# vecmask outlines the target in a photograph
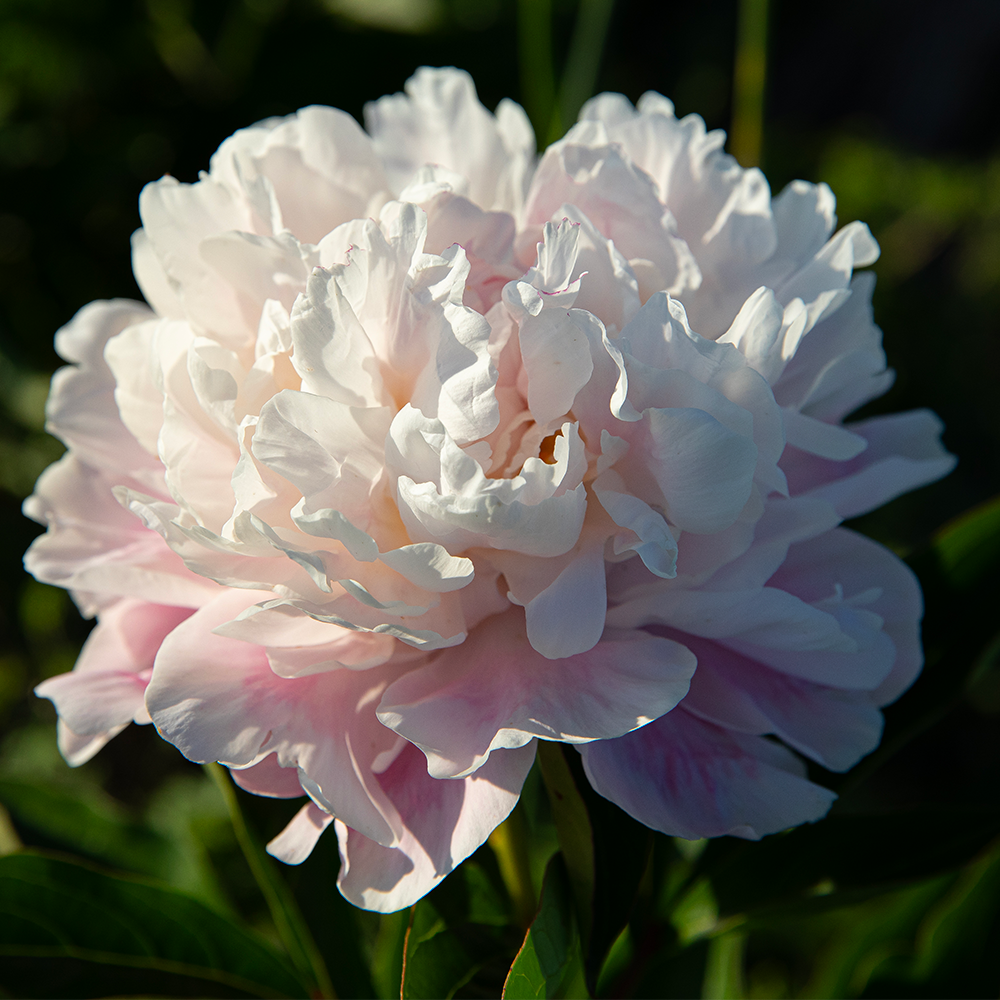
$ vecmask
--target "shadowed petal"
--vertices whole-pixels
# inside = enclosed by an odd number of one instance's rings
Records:
[[[755,840],[765,835],[820,818],[827,812],[836,795],[806,780],[804,764],[789,751],[762,738],[724,729],[698,719],[679,708],[653,723],[619,739],[588,744],[580,748],[587,776],[596,790],[644,824],[673,836],[695,839],[729,834]]]

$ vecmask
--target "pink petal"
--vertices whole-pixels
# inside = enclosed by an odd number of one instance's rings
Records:
[[[859,611],[878,616],[882,634],[891,644],[893,652],[886,667],[879,670],[882,678],[869,694],[875,705],[884,705],[893,701],[913,683],[923,663],[920,629],[923,605],[919,584],[911,570],[895,555],[874,541],[845,528],[841,528],[791,547],[785,562],[772,581],[794,590],[806,599],[830,595],[835,585],[840,587],[846,603],[855,603]]]
[[[152,483],[160,481],[159,464],[154,456],[143,449],[122,422],[115,399],[115,380],[104,358],[104,346],[124,329],[154,318],[143,304],[122,300],[107,302],[93,302],[79,311],[57,335],[56,347],[67,360],[78,362],[77,366],[61,368],[55,375],[46,409],[48,429],[70,447],[78,459],[96,468],[117,472]]]
[[[384,97],[365,106],[365,121],[377,154],[381,157],[391,186],[397,192],[407,185],[417,169],[431,162],[456,172],[468,181],[468,189],[455,193],[467,195],[482,208],[516,208],[516,176],[526,169],[534,155],[534,138],[523,112],[509,101],[502,102],[495,117],[480,104],[471,77],[463,71],[452,69],[434,69],[423,67],[406,84],[406,93]]]
[[[270,119],[240,131],[224,142],[212,159],[211,176],[252,200],[263,179],[280,208],[280,224],[268,221],[276,230],[283,225],[301,240],[317,244],[321,237],[346,220],[367,217],[372,199],[387,185],[369,139],[350,115],[330,107],[310,106],[282,119]]]
[[[121,600],[101,612],[99,621],[85,643],[74,671],[45,680],[35,688],[35,694],[53,701],[66,734],[60,744],[68,761],[74,766],[84,763],[129,722],[146,723],[150,721],[143,698],[157,650],[165,636],[193,612],[187,608],[167,607],[134,600]]]
[[[44,472],[33,495],[24,504],[24,514],[49,526],[48,533],[37,538],[25,556],[25,567],[38,579],[87,594],[82,602],[86,613],[93,614],[92,595],[113,596],[129,597],[196,608],[220,591],[217,585],[189,571],[179,556],[170,549],[160,535],[144,526],[142,522],[119,504],[112,492],[112,480],[68,454]]]
[[[607,605],[603,543],[601,539],[601,544],[584,546],[558,575],[553,582],[525,605],[525,622],[528,639],[533,649],[549,659],[557,659],[587,652],[599,641],[603,632]]]
[[[483,765],[494,749],[523,747],[535,737],[573,742],[610,739],[643,725],[672,708],[686,694],[695,658],[682,645],[641,632],[609,632],[588,652],[556,660],[547,659],[530,647],[521,616],[515,610],[482,622],[462,645],[440,653],[427,665],[400,678],[385,691],[378,713],[380,720],[425,751],[430,773],[438,778],[468,775]]]
[[[238,349],[251,343],[256,331],[256,322],[249,324],[242,310],[239,294],[201,258],[198,248],[203,238],[232,230],[248,231],[253,229],[249,207],[241,198],[216,180],[208,178],[194,184],[182,184],[168,176],[145,187],[140,196],[140,211],[145,232],[152,250],[172,285],[178,287],[186,317],[223,344]]]
[[[925,409],[878,417],[848,425],[849,429],[867,443],[867,447],[853,459],[838,462],[790,450],[782,460],[792,493],[814,496],[829,502],[843,518],[854,517],[871,510],[906,492],[941,478],[954,468],[957,459],[945,451],[940,442],[942,424],[934,414]]]
[[[189,758],[199,762],[217,760],[235,769],[252,765],[274,752],[282,767],[297,767],[304,789],[323,807],[384,844],[395,844],[400,834],[399,819],[371,770],[380,754],[394,748],[397,737],[378,723],[373,710],[383,690],[399,671],[388,666],[360,672],[343,670],[290,679],[277,677],[270,668],[262,647],[217,635],[213,630],[265,595],[249,591],[228,591],[176,628],[160,649],[145,701],[159,732]]]
[[[844,772],[877,746],[882,734],[882,718],[868,692],[844,690],[819,685],[769,668],[720,645],[684,636],[685,643],[698,658],[698,666],[683,705],[686,710],[709,722],[743,733],[754,735],[774,734],[790,746],[832,770]]]
[[[803,763],[787,750],[760,737],[743,735],[705,722],[679,708],[641,729],[615,740],[592,743],[580,748],[587,776],[595,789],[644,824],[671,835],[694,839],[728,834],[753,839],[823,817],[835,798],[833,793],[806,780]]]
[[[257,763],[247,768],[230,770],[235,783],[245,790],[257,795],[276,798],[293,798],[305,795],[298,777],[297,769],[292,767],[282,767],[278,762],[277,754],[270,754]]]
[[[91,736],[82,736],[73,732],[61,719],[57,721],[57,743],[60,753],[71,767],[80,766],[91,759],[113,738],[126,728],[128,723],[121,724],[113,728]]]
[[[404,833],[395,847],[383,847],[338,821],[336,825],[342,860],[338,889],[353,904],[381,912],[392,912],[415,903],[484,842],[492,831],[506,818],[518,800],[522,784],[534,759],[534,744],[494,754],[474,775],[458,780],[437,780],[427,775],[424,758],[416,749],[408,745],[379,779],[404,822]]]
[[[334,821],[334,817],[320,809],[310,801],[300,809],[282,832],[267,844],[267,852],[284,863],[294,865],[300,864],[308,858],[321,835],[330,823]]]
[[[650,262],[659,273],[658,287],[667,289],[675,295],[684,289],[698,287],[701,277],[688,245],[677,236],[673,218],[660,201],[652,179],[624,157],[619,149],[612,145],[598,146],[575,141],[578,137],[572,133],[545,152],[533,179],[525,212],[528,222],[539,225],[560,217],[561,205],[569,202],[584,212],[591,221],[629,260],[636,258]]]

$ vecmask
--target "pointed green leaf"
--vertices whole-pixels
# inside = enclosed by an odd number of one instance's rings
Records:
[[[156,811],[159,815],[139,821],[112,797],[86,782],[71,780],[68,774],[62,780],[43,778],[0,778],[0,800],[29,844],[62,850],[120,870],[156,878],[193,894],[219,912],[227,912],[228,906],[205,852],[206,835],[226,818],[206,809],[204,790],[217,799],[215,791],[197,775],[181,777],[159,789],[153,798],[153,806],[159,807],[165,792],[168,797]]]
[[[538,912],[510,969],[503,991],[503,1000],[532,1000],[542,998],[589,996],[584,981],[580,939],[577,929],[571,888],[565,863],[561,855],[557,853],[549,863]]]
[[[594,854],[593,833],[586,807],[560,744],[540,740],[537,757],[548,794],[553,818],[558,834],[559,842],[577,905],[577,915],[580,920],[582,937],[586,940],[590,932],[590,919],[594,890]]]
[[[585,774],[579,754],[571,747],[554,743],[540,743],[538,755],[576,904],[576,912],[584,944],[586,981],[590,992],[594,992],[606,956],[628,922],[650,855],[653,833],[594,791]]]
[[[486,867],[493,857],[488,850],[465,863],[432,892],[412,908],[405,944],[401,992],[402,998],[448,998],[475,979],[483,995],[496,995],[517,943],[509,932],[509,904]]]

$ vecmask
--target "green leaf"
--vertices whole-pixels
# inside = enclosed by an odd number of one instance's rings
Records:
[[[135,995],[227,997],[304,997],[309,991],[284,961],[259,939],[185,894],[136,879],[115,876],[73,861],[41,853],[27,852],[0,858],[0,988],[9,995],[23,997]]]
[[[36,733],[21,731],[17,734],[30,740],[9,739],[0,751],[4,774],[0,778],[0,802],[6,807],[23,839],[29,846],[64,851],[113,868],[151,877],[193,894],[220,913],[233,912],[214,871],[206,849],[226,850],[235,844],[223,802],[215,788],[198,769],[176,775],[155,790],[142,818],[99,787],[99,772],[89,769],[70,771],[55,750],[52,728],[48,726]]]
[[[1000,912],[1000,841],[997,841],[972,864],[963,870],[953,886],[940,902],[929,910],[918,932],[913,977],[917,980],[931,983],[944,992],[951,983],[978,977],[979,981],[969,982],[967,995],[991,995],[996,994],[998,974],[994,964],[986,965],[978,961],[982,955],[995,954]]]
[[[577,931],[571,886],[565,863],[561,855],[557,854],[549,861],[538,912],[510,969],[502,994],[504,1000],[527,1000],[537,998],[574,997],[589,996],[584,980],[580,938]]]
[[[995,497],[971,509],[944,525],[935,535],[933,544],[942,572],[951,586],[962,590],[974,585],[993,571],[1000,561],[1000,497]]]
[[[499,878],[487,869],[494,856],[486,849],[467,861],[432,892],[413,907],[406,935],[401,990],[402,998],[449,998],[474,979],[483,995],[499,994],[505,971],[516,948],[516,938],[511,935],[509,924],[509,902],[498,888]]]
[[[576,901],[582,936],[585,940],[589,938],[594,889],[594,855],[593,832],[586,805],[581,795],[561,746],[553,742],[539,741],[537,757],[548,794],[553,819],[557,830],[560,846]]]
[[[796,942],[799,953],[813,955],[809,970],[809,981],[802,995],[814,997],[857,996],[863,992],[875,968],[911,951],[913,936],[923,915],[948,886],[950,876],[920,882],[903,889],[884,893],[860,903],[813,914],[807,919],[797,916],[788,916],[783,925],[789,938]],[[910,991],[888,995],[913,996]]]
[[[170,841],[131,819],[121,807],[107,796],[84,785],[10,780],[0,780],[0,799],[17,823],[43,836],[51,845],[72,850],[94,860],[110,863],[139,873],[152,875],[166,867],[173,849]]]
[[[169,815],[141,822],[101,789],[67,778],[59,780],[0,779],[0,799],[30,845],[66,851],[118,869],[155,878],[194,895],[220,913],[231,911],[204,850],[210,827],[217,827],[220,818],[206,809],[205,790],[217,800],[215,790],[197,774],[193,779],[180,779],[160,790],[181,792],[168,798]],[[228,835],[228,821],[222,830]]]
[[[649,861],[653,840],[652,832],[595,792],[587,779],[578,752],[566,745],[541,743],[537,751],[571,886],[577,904],[577,915],[584,944],[586,983],[591,993],[596,991],[597,982],[606,956],[628,922]]]
[[[315,985],[320,996],[327,997],[333,996],[334,992],[325,962],[300,911],[296,900],[288,885],[279,873],[272,858],[267,855],[255,834],[246,823],[236,793],[236,787],[229,772],[218,763],[209,763],[203,767],[215,783],[227,806],[234,833],[259,889],[266,902],[276,929],[288,955],[299,974],[306,977]]]

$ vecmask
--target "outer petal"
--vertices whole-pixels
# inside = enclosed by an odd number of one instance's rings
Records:
[[[239,768],[257,763],[273,752],[282,766],[297,766],[302,785],[321,806],[383,843],[395,844],[401,832],[398,816],[376,780],[372,768],[379,755],[394,748],[396,737],[377,723],[373,705],[394,673],[386,668],[357,672],[344,670],[301,678],[281,679],[271,671],[262,648],[216,635],[211,631],[264,595],[236,591],[225,593],[177,628],[160,647],[146,699],[147,708],[160,733],[191,759],[201,762],[215,760]]]
[[[655,722],[620,739],[589,744],[580,748],[587,776],[596,790],[642,823],[667,834],[694,839],[728,834],[753,839],[823,817],[836,796],[831,792],[806,780],[803,763],[788,751],[764,739],[726,730],[700,720],[679,708]]]
[[[140,211],[146,236],[170,284],[176,291],[185,315],[197,330],[228,346],[239,349],[249,347],[256,332],[256,323],[249,324],[241,307],[239,294],[200,257],[199,249],[202,239],[232,230],[253,231],[252,212],[242,198],[217,181],[207,178],[195,184],[181,184],[170,176],[145,186],[140,197]]]
[[[343,862],[337,888],[353,904],[382,912],[392,912],[410,905],[427,893],[457,865],[476,850],[513,809],[534,758],[534,743],[525,746],[496,753],[472,776],[457,780],[435,780],[427,775],[422,754],[408,745],[378,779],[401,816],[405,829],[397,847],[385,848],[338,821],[336,827]]]
[[[267,850],[271,855],[287,864],[296,865],[305,861],[311,853],[323,832],[334,820],[333,816],[319,808],[312,801],[301,808],[280,834],[268,843]],[[355,834],[363,840],[367,840],[363,835]],[[240,772],[233,772],[235,777]]]
[[[149,723],[143,697],[157,650],[165,636],[192,613],[191,609],[163,606],[125,598],[101,612],[99,622],[86,641],[73,671],[47,679],[35,688],[35,694],[52,700],[62,722],[60,748],[69,763],[74,767],[84,763],[129,722]]]
[[[270,754],[258,763],[247,768],[231,770],[232,777],[236,784],[253,794],[276,798],[292,798],[306,795],[300,782],[296,768],[281,767],[276,754]]]
[[[923,607],[919,585],[913,573],[899,558],[877,543],[852,531],[841,528],[792,547],[784,563],[771,582],[793,589],[807,600],[823,593],[829,595],[832,588],[844,605],[851,605],[864,614],[877,616],[882,634],[890,641],[894,652],[890,667],[870,695],[875,705],[885,705],[895,700],[915,679],[922,665],[923,659],[919,628]]]
[[[671,709],[685,694],[696,661],[682,645],[640,632],[607,632],[601,642],[586,653],[550,661],[531,648],[517,612],[511,612],[480,624],[462,646],[442,652],[426,666],[406,675],[388,688],[379,707],[379,719],[426,752],[431,775],[442,778],[468,775],[483,765],[494,749],[525,746],[533,737],[571,742],[609,739],[639,727]]]
[[[786,338],[780,349],[785,358],[780,373],[772,380],[776,397],[783,406],[799,409],[818,419],[837,422],[867,401],[885,392],[893,382],[893,373],[887,370],[880,329],[874,324],[871,301],[876,278],[870,272],[853,276],[848,286],[845,275],[840,275],[811,302],[796,299],[785,306]],[[795,335],[789,343],[788,334]]]
[[[831,504],[842,518],[854,517],[872,510],[906,492],[942,478],[954,468],[957,458],[945,451],[940,441],[942,422],[927,409],[873,418],[849,425],[849,429],[866,443],[865,449],[849,460],[839,462],[791,449],[782,459],[792,493],[820,498]]]
[[[72,449],[77,458],[96,468],[123,473],[152,485],[163,482],[155,456],[142,448],[123,423],[116,403],[115,380],[104,358],[105,345],[129,327],[150,319],[152,315],[142,304],[124,300],[94,302],[83,308],[56,334],[56,348],[62,356],[77,365],[56,371],[46,409],[48,430]]]
[[[774,734],[790,746],[831,770],[845,771],[877,746],[882,734],[882,717],[867,692],[842,690],[815,684],[768,668],[723,646],[688,637],[684,641],[698,658],[698,667],[683,705],[686,710],[705,720],[735,731],[755,735]]]
[[[81,463],[71,452],[44,472],[33,495],[24,504],[24,514],[49,526],[48,532],[35,540],[25,556],[25,568],[39,579],[83,594],[78,599],[85,614],[91,614],[113,597],[133,597],[164,604],[198,607],[220,592],[218,585],[189,571],[160,535],[151,530],[116,501],[108,477]]]
[[[701,287],[684,297],[696,330],[712,340],[723,332],[744,299],[762,281],[755,279],[776,249],[777,237],[767,182],[758,169],[745,170],[721,150],[725,137],[721,131],[706,132],[704,121],[695,114],[676,120],[672,103],[658,94],[646,93],[635,110],[621,95],[605,94],[590,100],[581,111],[581,124],[569,134],[581,141],[614,143],[653,180],[659,199],[676,220],[677,231],[696,261],[702,277]]]

